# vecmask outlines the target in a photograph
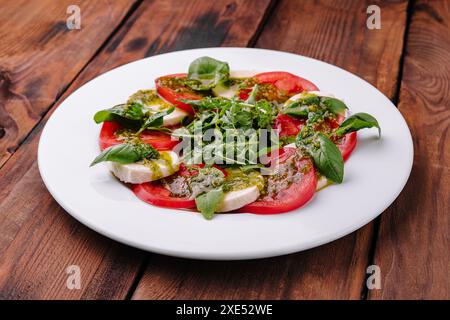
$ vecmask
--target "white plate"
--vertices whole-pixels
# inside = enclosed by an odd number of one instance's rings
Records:
[[[366,224],[386,209],[400,193],[408,178],[412,167],[413,151],[412,139],[405,120],[390,100],[371,85],[351,73],[326,63],[297,55],[269,50],[240,48],[210,48],[174,52],[151,57],[122,66],[97,77],[74,92],[58,107],[45,126],[40,141],[38,155],[40,173],[49,191],[60,205],[80,222],[106,236],[129,245],[150,251],[174,256],[205,259],[245,259],[275,256],[305,250],[334,240],[348,234]],[[363,130],[358,133],[358,147],[346,163],[344,182],[327,188],[317,193],[307,205],[290,213],[275,215],[229,214],[218,215],[211,221],[204,220],[198,213],[155,207],[141,201],[128,189],[111,176],[104,166],[89,167],[90,163],[99,152],[98,137],[100,127],[91,119],[96,111],[124,102],[130,94],[139,89],[153,87],[154,79],[161,75],[185,72],[190,62],[204,54],[228,62],[233,70],[247,69],[264,71],[285,70],[309,79],[325,92],[330,92],[345,100],[352,112],[366,112],[376,116],[382,128],[382,139],[377,139],[376,129]]]

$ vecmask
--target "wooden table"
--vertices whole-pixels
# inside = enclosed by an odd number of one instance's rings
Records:
[[[202,299],[231,298],[258,299],[415,299],[450,298],[450,211],[450,0],[391,0],[387,1],[321,0],[232,0],[76,1],[81,10],[81,30],[69,30],[66,26],[67,8],[73,1],[52,1],[0,0],[0,299]],[[244,46],[276,49],[313,57],[339,66],[362,77],[377,87],[396,104],[406,119],[412,132],[415,150],[414,166],[409,182],[399,197],[379,218],[357,231],[337,241],[308,251],[270,259],[234,262],[218,262],[187,260],[148,253],[114,242],[90,230],[72,218],[51,197],[39,176],[36,154],[39,137],[44,124],[61,101],[84,83],[106,71],[130,61],[169,51],[210,46]],[[374,263],[381,269],[381,290],[366,288],[366,267]],[[381,7],[381,29],[368,30],[366,9],[371,3]],[[81,270],[81,289],[68,290],[66,267],[77,264]]]

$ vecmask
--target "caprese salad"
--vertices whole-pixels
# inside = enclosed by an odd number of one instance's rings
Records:
[[[152,205],[169,208],[198,210],[206,219],[211,219],[215,213],[228,212],[239,212],[263,214],[274,214],[288,212],[301,207],[311,199],[316,191],[330,184],[339,184],[343,182],[345,161],[355,149],[358,129],[376,127],[380,135],[380,126],[374,117],[366,113],[351,114],[343,101],[328,93],[321,92],[315,84],[290,72],[279,71],[258,73],[230,71],[228,63],[208,57],[201,57],[191,63],[187,73],[165,75],[156,79],[154,89],[140,90],[130,96],[126,102],[97,112],[94,116],[95,123],[102,124],[99,139],[101,152],[90,166],[104,162],[115,177],[129,186],[138,198]]]

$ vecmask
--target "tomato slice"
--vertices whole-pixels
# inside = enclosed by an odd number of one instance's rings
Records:
[[[195,200],[183,197],[173,197],[168,189],[166,189],[159,181],[150,182],[136,185],[132,185],[132,189],[136,196],[142,200],[153,205],[170,208],[195,208],[196,206]],[[187,177],[195,175],[199,172],[195,170],[188,170],[188,167],[183,163],[181,162],[179,170],[177,174],[180,176]],[[197,164],[190,167],[199,168],[203,168],[206,164]],[[220,170],[226,175],[226,173],[223,169],[215,165],[213,166]]]
[[[341,142],[337,144],[337,146],[341,152],[344,161],[348,159],[354,150],[356,146],[357,142],[357,132],[352,132],[350,133],[349,133],[343,137]]]
[[[295,75],[288,72],[278,71],[273,72],[267,72],[258,74],[253,77],[257,83],[270,83],[280,90],[291,95],[300,93],[304,91],[319,91],[318,87],[313,83],[308,80]]]
[[[296,162],[296,166],[298,170],[307,170],[302,175],[301,179],[293,183],[287,188],[278,192],[275,197],[268,199],[263,198],[247,205],[239,209],[238,212],[261,214],[277,214],[291,211],[300,207],[307,203],[313,196],[316,190],[317,180],[317,176],[312,161],[309,159],[301,159]],[[289,155],[296,151],[294,148],[285,148],[284,152],[280,152],[280,162],[284,162]]]
[[[168,134],[158,131],[154,131],[146,130],[141,133],[140,137],[142,141],[152,146],[156,149],[160,151],[167,150],[171,150],[180,142],[176,140],[172,140],[172,137]],[[104,122],[101,129],[99,142],[101,151],[111,146],[123,143],[123,141],[118,139],[118,138],[115,134],[117,131],[123,128],[121,125],[115,122]]]
[[[306,121],[302,119],[295,118],[287,115],[280,114],[276,117],[274,127],[279,130],[279,136],[281,137],[296,136],[304,125]],[[357,143],[357,132],[351,132],[346,135],[338,141],[335,142],[337,146],[340,150],[344,161],[348,159],[355,148]],[[325,121],[324,126],[334,129],[340,126],[338,124],[344,122],[344,117],[340,117],[335,121]],[[327,128],[322,128],[325,130]]]
[[[178,174],[185,177],[188,177],[196,175],[198,172],[198,171],[194,169],[198,168],[204,168],[205,166],[205,164],[203,163],[194,165],[190,165],[190,171],[188,168],[184,163],[181,163],[179,169]],[[228,174],[224,169],[217,165],[213,164],[212,166],[216,168],[221,171],[224,174],[225,178]]]
[[[190,100],[199,100],[203,97],[187,86],[180,83],[175,80],[188,77],[186,73],[181,73],[179,74],[173,74],[164,76],[156,79],[155,82],[157,92],[160,96],[173,105],[191,114],[195,113],[191,106],[187,104],[179,101],[183,99]]]
[[[319,90],[317,86],[308,80],[287,72],[279,71],[271,72],[260,73],[252,77],[253,82],[259,84],[265,84],[272,85],[267,88],[261,88],[263,97],[269,100],[274,100],[279,102],[283,102],[293,95],[306,91],[315,91]],[[241,100],[246,100],[249,96],[250,91],[251,93],[251,88],[243,88],[239,91],[238,95]]]
[[[185,208],[187,209],[196,207],[195,200],[193,199],[177,197],[172,197],[169,190],[163,187],[160,182],[150,182],[136,185],[132,185],[132,189],[136,196],[140,199],[150,204],[162,207],[173,208]]]
[[[306,121],[304,119],[300,119],[289,116],[289,115],[280,114],[276,117],[274,127],[279,130],[279,136],[281,137],[296,136],[304,125]]]

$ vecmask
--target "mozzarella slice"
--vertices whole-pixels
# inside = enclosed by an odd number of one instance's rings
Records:
[[[170,114],[169,114],[163,117],[163,126],[172,126],[182,122],[184,118],[188,117],[188,113],[176,107],[175,108]],[[161,111],[166,107],[162,104],[158,104],[156,103],[152,105],[145,105],[146,108],[153,111],[157,111],[157,112]]]
[[[217,97],[222,97],[230,99],[234,97],[239,87],[238,85],[229,86],[229,87],[222,84],[219,84],[212,89],[213,94]]]
[[[142,161],[137,163],[127,164],[122,164],[115,162],[107,162],[107,165],[112,173],[120,180],[126,183],[140,184],[141,183],[153,181],[165,177],[169,176],[179,170],[180,159],[176,153],[172,151],[160,151],[161,158],[155,160],[151,160],[144,164]]]
[[[257,200],[260,194],[259,190],[257,186],[252,186],[247,188],[239,190],[229,192],[225,193],[223,201],[216,211],[219,212],[226,212],[235,210],[240,208],[244,206]]]
[[[321,175],[320,175],[317,181],[316,191],[318,191],[330,185],[330,183],[326,177]]]
[[[163,126],[172,126],[182,122],[188,115],[188,113],[178,108],[175,108],[174,111],[166,116],[163,117]]]
[[[318,96],[325,97],[335,98],[335,97],[332,93],[328,93],[319,91],[307,91],[309,92],[305,92],[297,94],[289,98],[290,99],[286,102],[292,102],[297,100],[302,97],[303,94],[306,93],[314,94]]]
[[[234,97],[239,88],[239,85],[228,86],[222,85],[224,84],[220,84],[218,85],[212,89],[212,91],[215,96],[222,97],[230,99]],[[257,72],[253,71],[243,70],[234,70],[236,71],[231,71],[230,76],[230,78],[248,78],[254,76]]]

